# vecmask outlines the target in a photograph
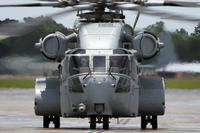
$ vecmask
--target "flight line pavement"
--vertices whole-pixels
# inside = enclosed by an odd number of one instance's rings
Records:
[[[92,132],[101,133],[105,132],[108,133],[122,133],[120,132],[128,133],[143,132],[152,133],[156,132],[157,133],[175,133],[179,132],[181,133],[185,132],[186,133],[195,132],[200,133],[200,89],[190,90],[182,90],[178,89],[172,90],[166,89],[166,112],[164,116],[158,117],[158,130],[154,131],[155,130],[140,130],[140,118],[121,118],[117,121],[116,119],[111,119],[110,130],[106,131],[102,130],[102,126],[98,125],[96,130],[92,130],[88,129],[89,127],[89,121],[87,118],[83,119],[61,118],[61,129],[56,129],[52,128],[48,129],[42,129],[42,117],[35,116],[33,108],[34,102],[34,89],[0,89],[0,133],[61,133],[94,133]]]

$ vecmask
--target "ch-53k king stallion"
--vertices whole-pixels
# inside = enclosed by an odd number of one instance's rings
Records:
[[[152,129],[157,129],[158,124],[157,120],[157,116],[164,115],[165,109],[165,90],[163,78],[156,76],[146,76],[141,73],[141,68],[143,61],[151,59],[158,54],[163,46],[158,37],[149,32],[144,32],[137,34],[133,34],[140,15],[143,14],[157,16],[163,16],[167,19],[173,19],[191,21],[200,21],[190,17],[178,15],[174,15],[166,12],[157,11],[147,7],[156,6],[198,7],[199,3],[191,2],[153,0],[155,1],[138,0],[122,1],[102,0],[98,1],[94,0],[77,1],[73,0],[41,0],[47,2],[10,5],[0,5],[0,7],[34,7],[47,6],[58,8],[67,8],[60,13],[53,14],[51,17],[72,12],[77,11],[77,16],[79,20],[74,29],[74,33],[67,35],[57,32],[48,35],[40,40],[35,46],[48,58],[61,63],[58,66],[58,72],[57,76],[41,78],[37,78],[35,84],[35,111],[36,115],[43,116],[43,128],[49,128],[50,122],[54,122],[55,128],[60,128],[60,117],[69,118],[90,118],[90,129],[96,129],[96,123],[103,123],[103,129],[109,129],[109,118],[132,117],[141,117],[141,129],[146,129],[148,124],[152,124]],[[125,16],[122,12],[128,10],[137,11],[137,15],[132,26],[125,23]],[[68,46],[71,40],[76,40],[76,48],[70,50]]]

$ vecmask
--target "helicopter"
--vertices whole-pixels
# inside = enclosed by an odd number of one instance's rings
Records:
[[[110,118],[133,117],[141,117],[141,130],[146,129],[149,123],[155,131],[158,127],[158,116],[165,114],[165,86],[164,79],[156,75],[143,75],[142,70],[143,61],[150,60],[158,55],[164,45],[157,36],[152,33],[145,31],[136,35],[134,31],[141,14],[157,16],[163,16],[167,19],[171,19],[189,21],[199,21],[199,19],[179,15],[175,15],[165,12],[155,10],[147,7],[160,6],[189,7],[200,7],[198,2],[169,1],[145,0],[132,0],[128,1],[112,0],[102,0],[98,1],[94,0],[39,0],[47,2],[9,5],[0,5],[0,7],[43,7],[66,8],[64,11],[49,15],[51,17],[57,16],[76,11],[78,20],[74,27],[73,33],[69,35],[65,35],[57,31],[42,38],[35,45],[41,52],[46,57],[59,63],[56,73],[58,74],[50,76],[35,79],[35,99],[34,106],[35,114],[43,117],[43,128],[49,128],[49,123],[53,122],[55,128],[60,128],[60,117],[69,118],[90,118],[90,129],[96,129],[97,123],[103,123],[103,130],[108,130]],[[123,12],[127,10],[136,11],[137,15],[132,26],[125,23],[125,16]],[[68,45],[71,40],[76,40],[76,45],[74,49],[69,49]],[[37,25],[40,23],[35,23],[32,25]]]

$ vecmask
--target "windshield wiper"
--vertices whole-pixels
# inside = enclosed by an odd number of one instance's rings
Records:
[[[83,78],[84,81],[89,75],[91,75],[92,72],[91,71],[90,67],[88,67],[89,71]]]
[[[113,75],[111,71],[111,66],[108,71],[109,75],[111,75],[113,79],[117,80],[116,79],[114,75]]]

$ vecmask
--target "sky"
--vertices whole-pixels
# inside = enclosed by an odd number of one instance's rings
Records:
[[[22,7],[24,8],[0,8],[0,20],[4,20],[5,18],[9,18],[21,20],[25,17],[32,16],[30,17],[35,17],[61,11],[64,9],[53,8],[49,7],[42,7],[26,8]],[[161,20],[165,22],[166,26],[165,24],[167,30],[173,31],[178,28],[183,28],[187,30],[190,33],[194,31],[194,27],[198,24],[196,23],[180,21],[168,20],[161,19],[158,17],[154,17],[150,16],[142,15],[139,20],[136,29],[141,29],[149,25]],[[155,9],[159,10],[163,10],[165,11],[183,15],[193,16],[199,18],[200,18],[200,8],[187,8],[167,7],[155,7]],[[60,17],[54,18],[57,22],[61,23],[68,27],[73,27],[74,22],[76,19],[76,13],[70,13],[70,14]],[[37,1],[29,0],[9,0],[11,1],[5,0],[0,0],[0,4],[10,4],[34,2],[38,2]],[[128,11],[130,12],[125,12],[126,18],[126,20],[125,20],[128,24],[133,25],[136,12],[132,12]],[[200,0],[196,0],[194,1],[199,1],[200,3]]]

